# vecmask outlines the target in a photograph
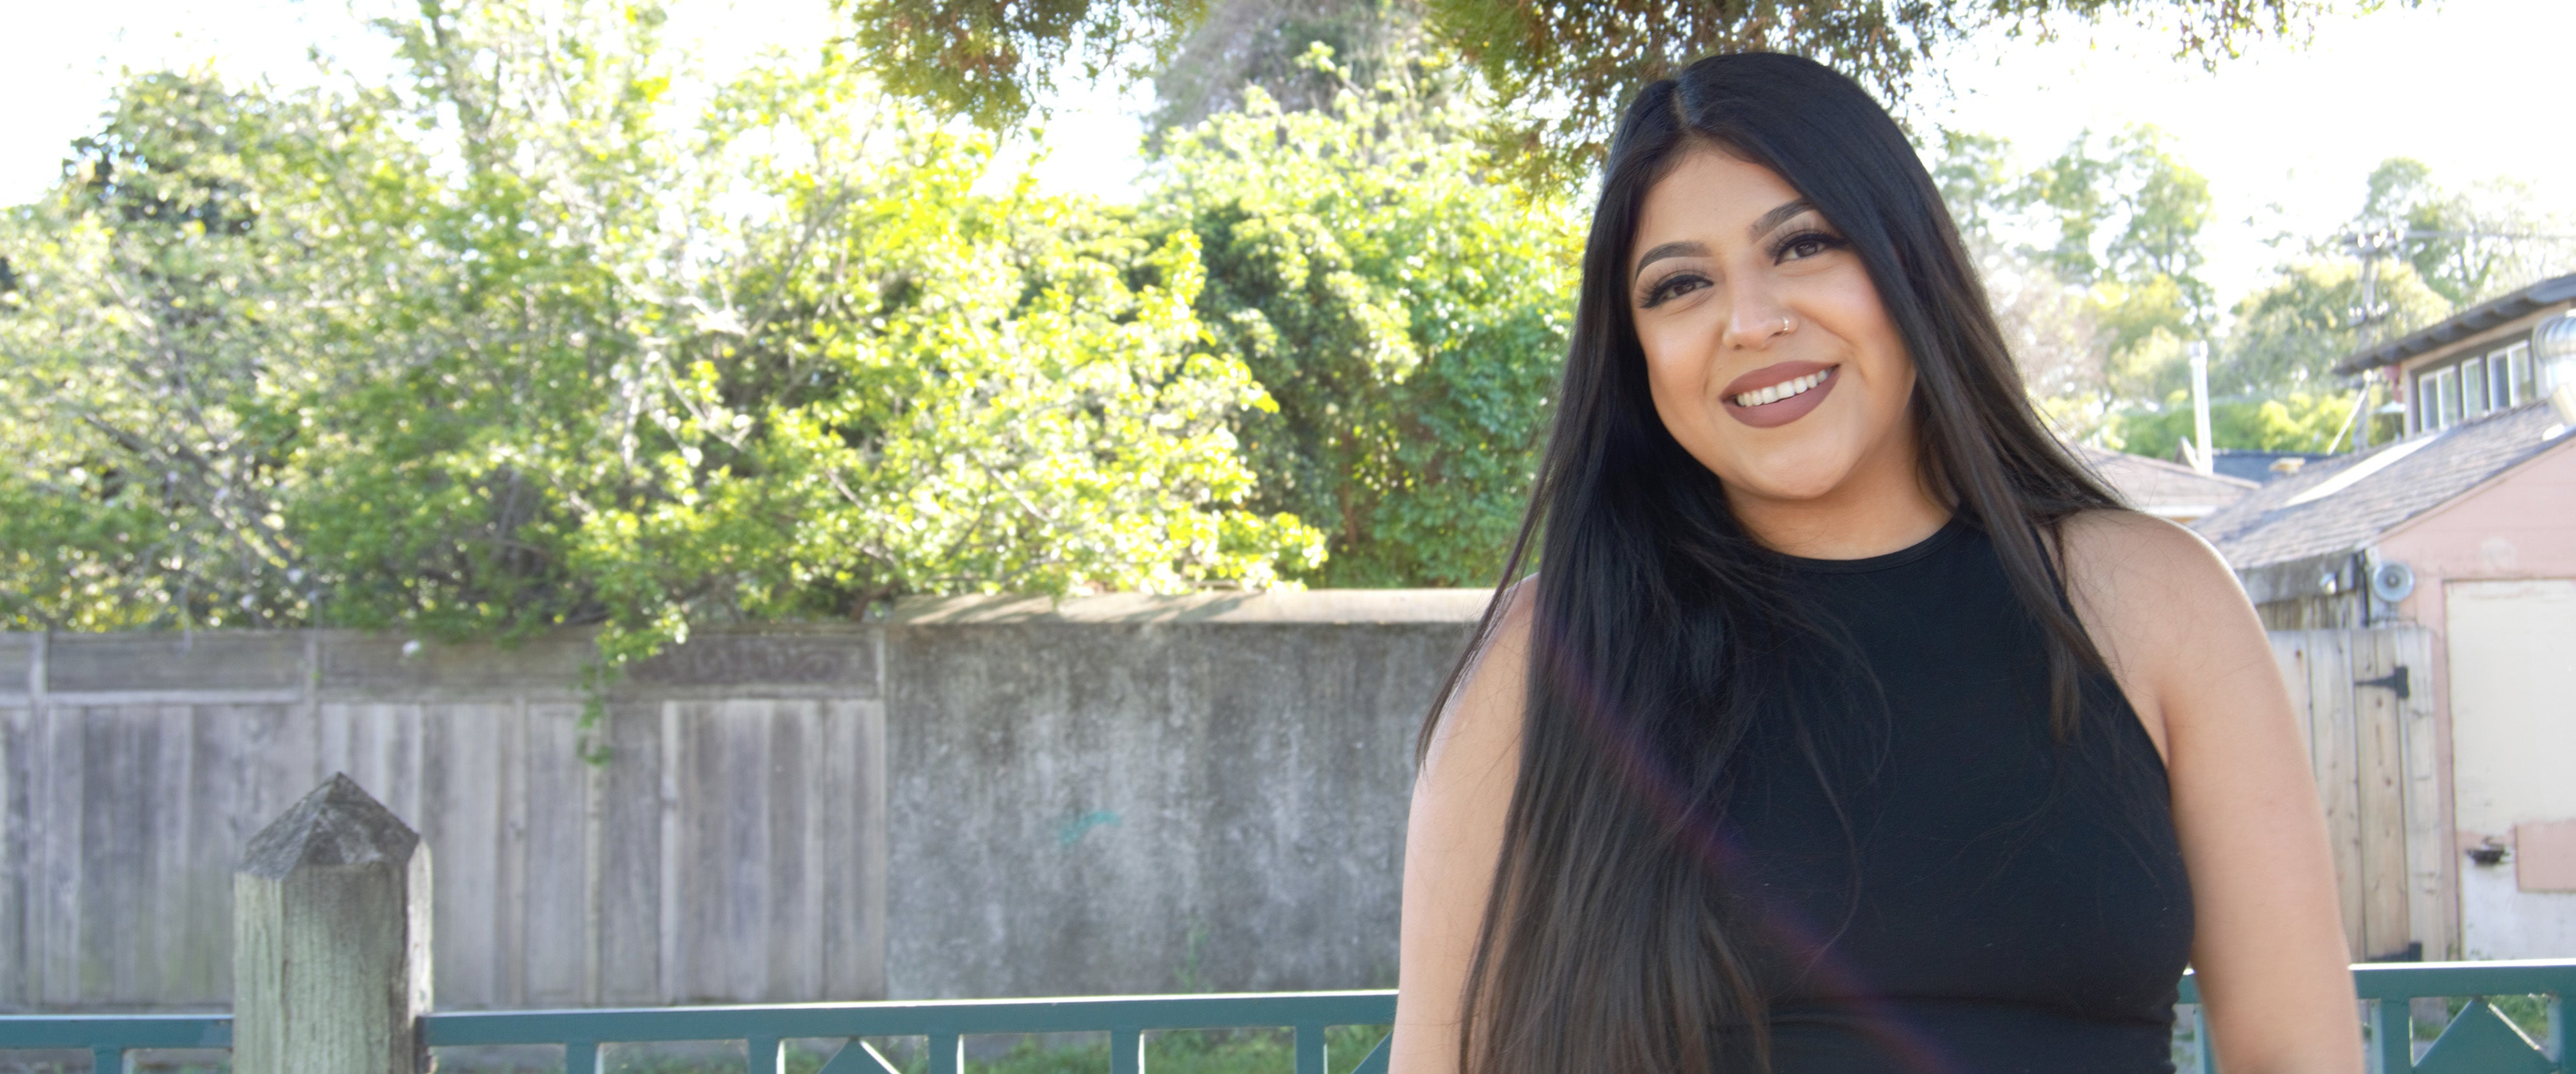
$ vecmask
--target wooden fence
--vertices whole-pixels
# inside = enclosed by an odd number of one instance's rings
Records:
[[[0,1010],[219,1007],[230,995],[230,872],[247,837],[333,770],[348,772],[435,845],[439,1006],[461,1008],[1148,991],[1175,987],[1175,965],[1221,988],[1275,989],[1376,983],[1390,974],[1412,722],[1473,618],[1472,600],[1338,609],[1355,597],[1320,593],[1275,599],[1278,619],[1233,623],[1194,602],[1147,622],[1059,609],[983,625],[952,614],[874,629],[705,636],[630,675],[595,738],[584,738],[576,675],[587,641],[565,634],[512,650],[435,647],[340,633],[0,637]],[[2274,632],[2272,642],[2308,732],[2356,960],[2448,951],[2441,785],[2428,632],[2397,628]]]
[[[625,677],[600,728],[584,731],[579,680],[589,638],[566,631],[502,650],[337,632],[0,636],[0,1010],[202,1010],[229,1001],[231,871],[252,833],[333,771],[347,772],[434,849],[436,992],[441,1009],[1308,989],[1391,983],[1413,729],[1483,605],[1475,590],[929,600],[878,622],[697,635]]]
[[[2444,816],[2435,715],[2431,632],[2419,627],[2273,631],[2271,644],[2302,722],[2325,811],[2347,939],[2355,961],[2444,956],[2449,945],[2442,880]]]
[[[346,771],[434,842],[440,1005],[473,1008],[645,1003],[882,998],[884,994],[884,733],[874,632],[852,630],[705,636],[635,671],[615,694],[604,724],[584,731],[578,679],[588,640],[565,633],[512,649],[428,646],[343,632],[0,636],[0,904],[0,1010],[221,1006],[231,995],[232,872],[248,837],[327,776]]]

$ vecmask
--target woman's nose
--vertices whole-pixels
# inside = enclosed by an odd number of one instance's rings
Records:
[[[1794,330],[1797,322],[1785,305],[1766,290],[1739,288],[1732,297],[1725,342],[1730,349],[1758,350],[1767,348],[1776,338]]]

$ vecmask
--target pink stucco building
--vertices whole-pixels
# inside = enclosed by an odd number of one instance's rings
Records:
[[[2406,413],[2404,438],[2308,466],[2192,524],[2230,560],[2268,626],[2278,629],[2415,624],[2433,634],[2431,681],[2415,680],[2435,699],[2433,742],[2407,745],[2432,750],[2444,813],[2443,936],[2427,946],[2427,957],[2507,958],[2576,956],[2576,432],[2576,275],[2543,282],[2347,360],[2339,371],[2387,379]]]

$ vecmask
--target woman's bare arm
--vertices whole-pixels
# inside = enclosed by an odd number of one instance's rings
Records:
[[[2360,1071],[2363,1066],[2356,1010],[2323,815],[2292,704],[2259,621],[2227,566],[2210,546],[2179,526],[2129,512],[2096,512],[2075,519],[2067,528],[2068,576],[2076,608],[2167,761],[2175,823],[2191,884],[2197,924],[2192,960],[2222,1067],[2238,1074]]]
[[[1516,587],[1500,623],[1442,716],[1415,785],[1408,825],[1402,896],[1398,1001],[1390,1053],[1390,1074],[1454,1074],[1459,1068],[1460,1005],[1500,851],[1506,812],[1516,784],[1527,674],[1531,589]]]

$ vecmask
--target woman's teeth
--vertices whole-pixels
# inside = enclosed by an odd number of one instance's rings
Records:
[[[1832,370],[1828,369],[1754,391],[1740,394],[1732,398],[1735,405],[1748,408],[1763,405],[1793,397],[1821,385]]]

